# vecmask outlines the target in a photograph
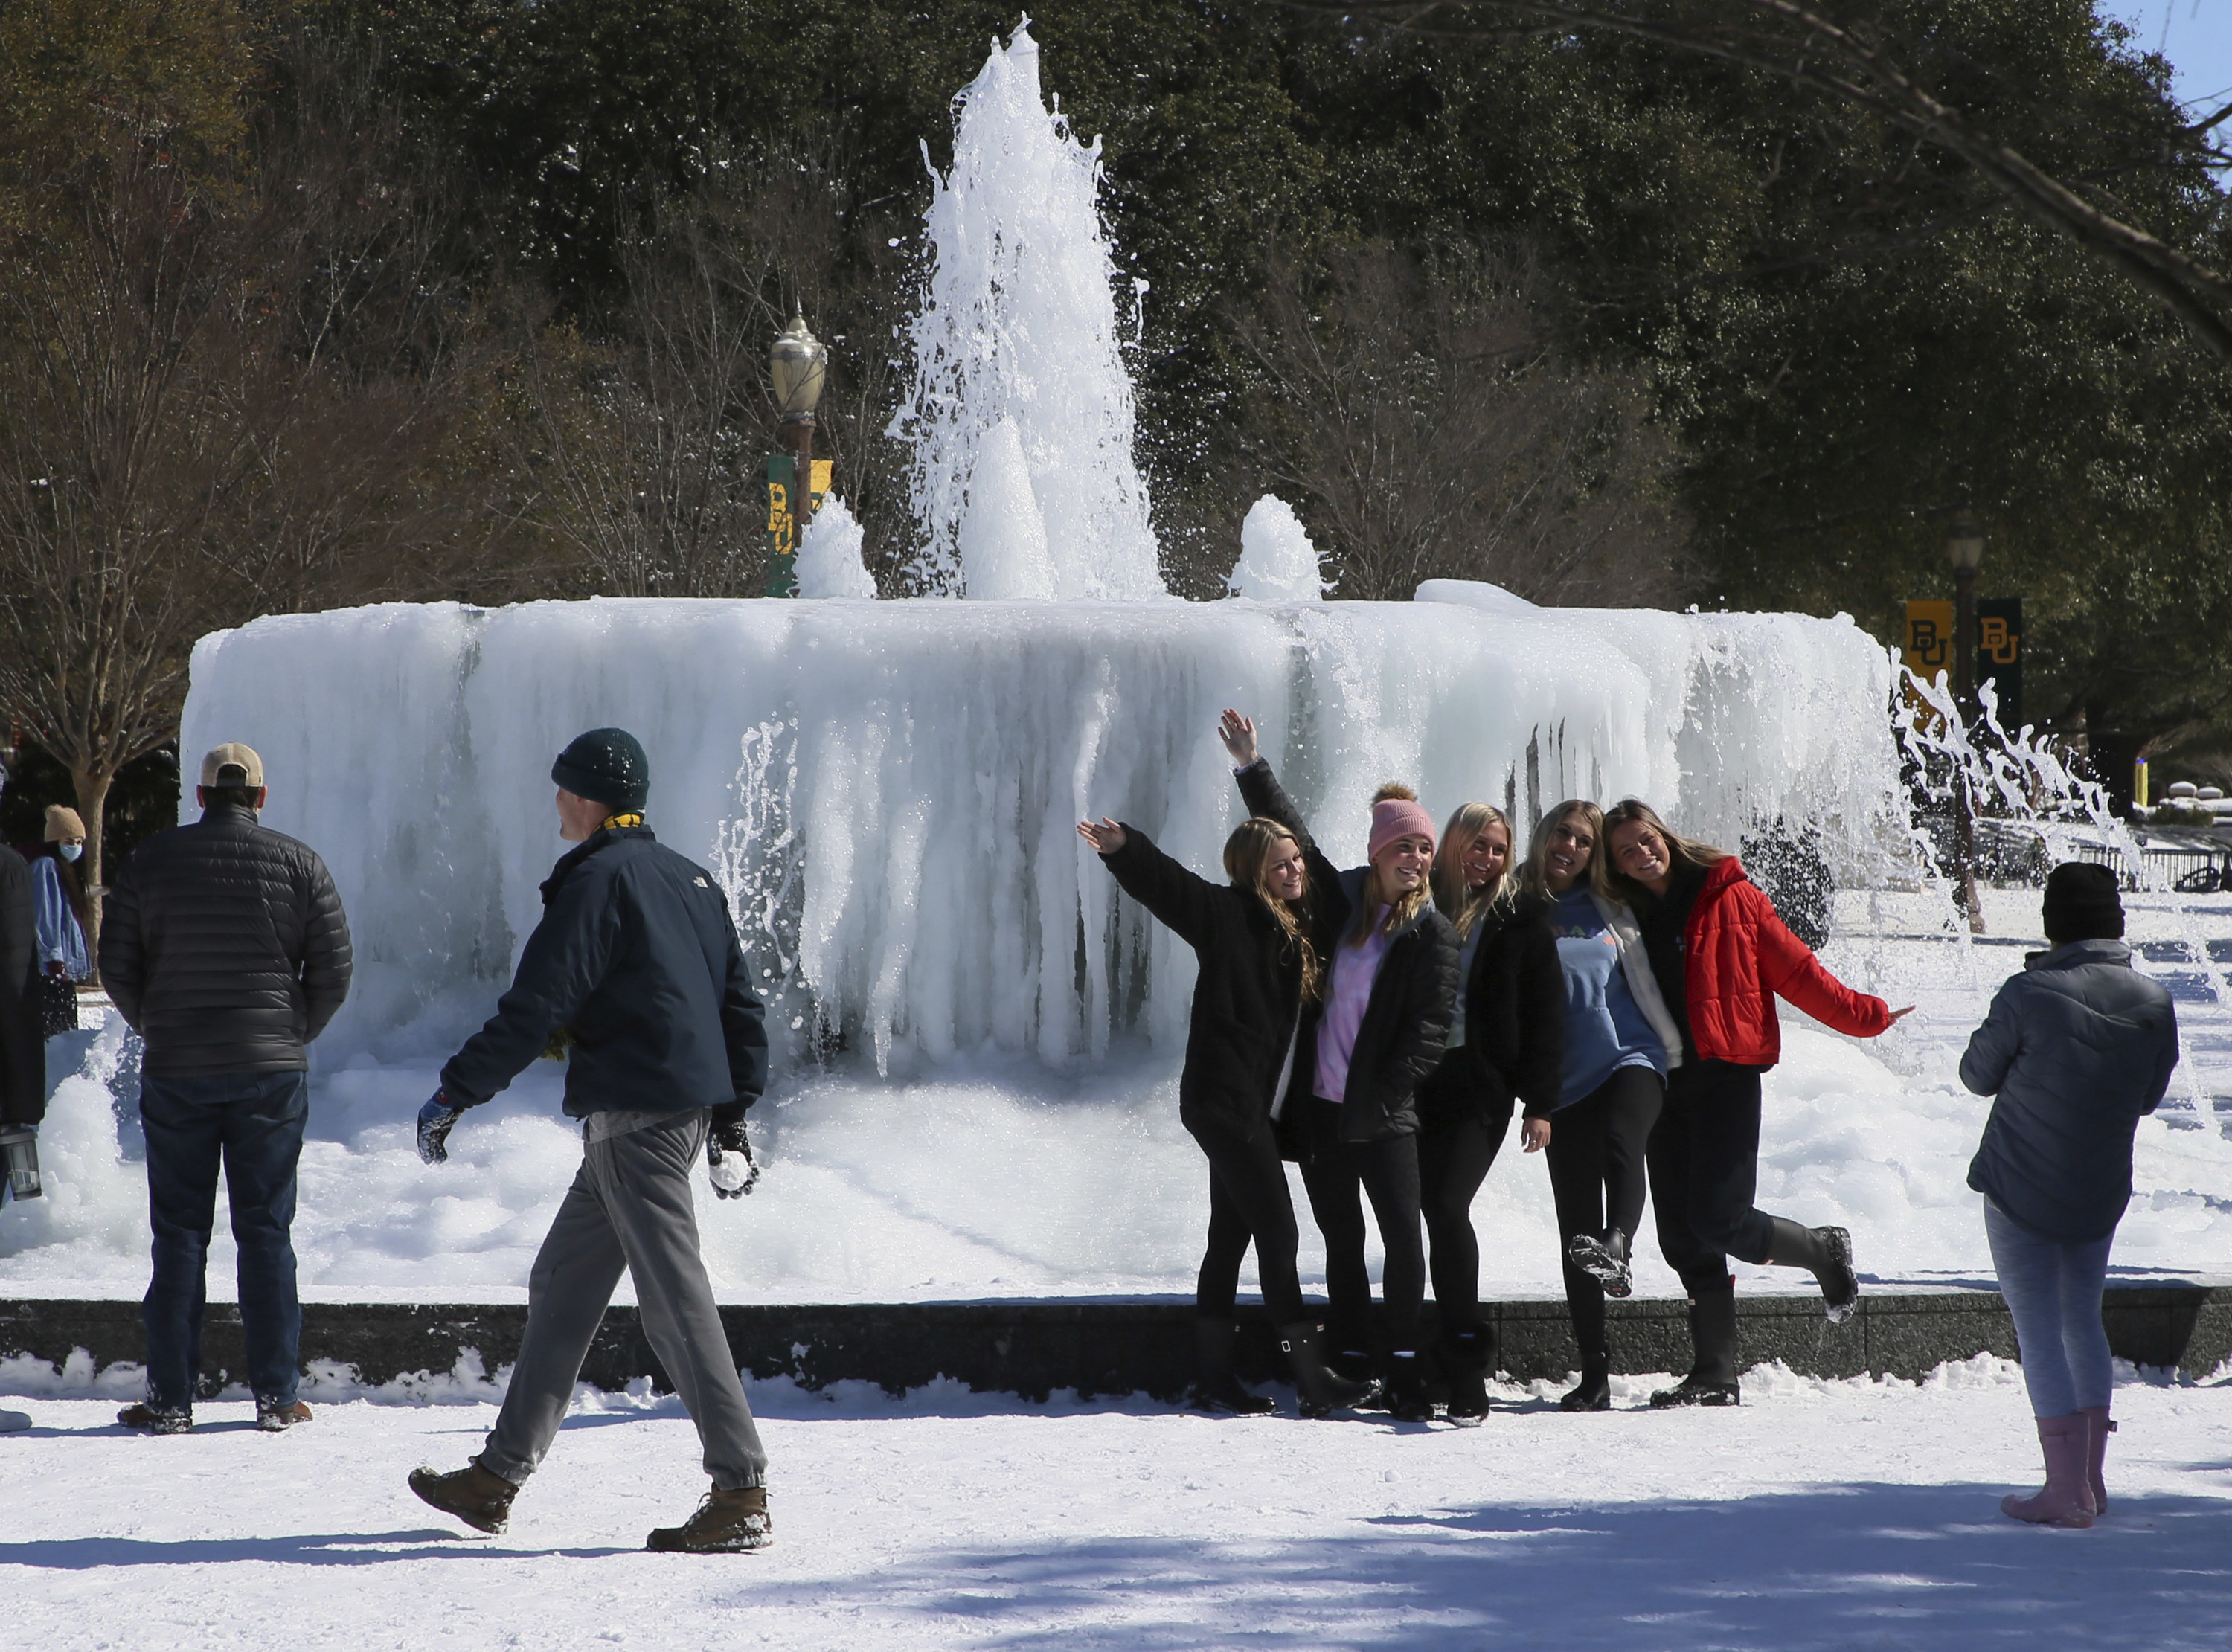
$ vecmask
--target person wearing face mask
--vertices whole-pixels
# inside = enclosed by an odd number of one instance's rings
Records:
[[[1417,1092],[1442,1060],[1455,1007],[1458,948],[1455,930],[1432,903],[1429,875],[1436,841],[1431,820],[1407,787],[1383,786],[1373,800],[1367,865],[1339,873],[1323,856],[1268,763],[1260,757],[1253,721],[1228,708],[1219,727],[1249,813],[1280,824],[1301,845],[1310,883],[1326,895],[1315,910],[1312,943],[1328,963],[1323,1001],[1306,1011],[1280,1120],[1283,1150],[1300,1162],[1314,1215],[1326,1241],[1334,1367],[1346,1377],[1370,1372],[1370,1293],[1360,1193],[1370,1196],[1385,1251],[1383,1295],[1389,1347],[1390,1411],[1398,1421],[1425,1422],[1432,1416],[1418,1351],[1425,1279],[1420,1207]]]
[[[1547,1156],[1560,1229],[1562,1273],[1581,1364],[1580,1382],[1559,1401],[1564,1410],[1589,1413],[1611,1408],[1605,1299],[1630,1295],[1629,1248],[1646,1198],[1645,1149],[1661,1108],[1666,1072],[1681,1060],[1681,1042],[1651,975],[1632,912],[1610,892],[1603,877],[1603,815],[1594,803],[1571,799],[1547,812],[1537,825],[1522,879],[1522,894],[1544,901],[1563,976],[1565,1038],[1557,1109],[1551,1117]]]
[[[1316,899],[1301,845],[1292,831],[1272,820],[1250,818],[1231,832],[1223,852],[1228,884],[1213,885],[1163,852],[1138,827],[1105,819],[1077,828],[1123,889],[1193,949],[1198,963],[1179,1098],[1180,1120],[1210,1161],[1210,1227],[1197,1288],[1195,1403],[1203,1410],[1245,1416],[1270,1411],[1273,1403],[1243,1387],[1234,1372],[1235,1305],[1240,1267],[1252,1241],[1264,1301],[1276,1326],[1305,1416],[1322,1416],[1369,1397],[1369,1386],[1337,1377],[1324,1366],[1304,1305],[1296,1266],[1297,1229],[1275,1130],[1306,1009],[1321,995],[1323,969],[1310,935]]]
[[[1541,1151],[1551,1138],[1550,1113],[1558,1106],[1565,991],[1557,947],[1545,922],[1547,901],[1520,895],[1512,860],[1513,835],[1505,814],[1489,804],[1472,801],[1456,810],[1445,826],[1431,877],[1436,904],[1460,936],[1460,985],[1448,1049],[1418,1094],[1422,1207],[1440,1325],[1440,1361],[1448,1391],[1446,1419],[1460,1427],[1478,1424],[1487,1416],[1485,1379],[1496,1363],[1493,1329],[1481,1314],[1477,1298],[1479,1253],[1470,1208],[1500,1150],[1516,1098],[1523,1111],[1522,1138],[1527,1153]]]
[[[1653,1407],[1738,1404],[1734,1286],[1725,1259],[1805,1268],[1815,1275],[1830,1321],[1841,1324],[1856,1308],[1859,1293],[1849,1232],[1841,1227],[1808,1228],[1755,1208],[1763,1072],[1780,1059],[1777,995],[1847,1036],[1878,1036],[1909,1013],[1839,983],[1783,922],[1733,855],[1675,833],[1646,803],[1629,798],[1605,815],[1613,886],[1638,904],[1651,972],[1673,1013],[1688,1058],[1670,1080],[1664,1112],[1649,1143],[1650,1181],[1661,1250],[1688,1290],[1694,1350],[1693,1370],[1679,1385],[1651,1395]]]
[[[75,983],[87,980],[92,969],[85,939],[86,900],[80,868],[86,832],[81,819],[73,809],[55,804],[46,808],[42,843],[21,847],[32,875],[45,1035],[75,1030],[77,1025]]]

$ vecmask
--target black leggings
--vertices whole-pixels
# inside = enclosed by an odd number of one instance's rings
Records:
[[[1244,1136],[1211,1127],[1188,1127],[1210,1163],[1210,1214],[1207,1243],[1197,1277],[1197,1315],[1230,1318],[1235,1307],[1239,1270],[1252,1241],[1256,1247],[1262,1293],[1275,1325],[1294,1325],[1307,1318],[1296,1266],[1298,1232],[1283,1163],[1267,1120]]]
[[[1418,1137],[1422,1213],[1429,1249],[1431,1281],[1444,1341],[1455,1333],[1483,1328],[1478,1303],[1479,1250],[1470,1208],[1504,1141],[1515,1103],[1508,1097],[1484,1105],[1458,1074],[1453,1056],[1421,1087],[1421,1112],[1429,1119]]]
[[[1370,1196],[1385,1251],[1383,1295],[1390,1349],[1416,1351],[1425,1285],[1424,1254],[1420,1232],[1420,1179],[1417,1136],[1406,1134],[1366,1143],[1344,1143],[1320,1138],[1301,1169],[1314,1218],[1326,1241],[1330,1347],[1335,1351],[1369,1350],[1371,1285],[1364,1255],[1365,1228],[1359,1187]]]
[[[1726,1286],[1728,1254],[1755,1264],[1768,1260],[1774,1219],[1755,1207],[1763,1069],[1710,1060],[1686,1064],[1674,1072],[1667,1087],[1664,1110],[1648,1144],[1649,1174],[1661,1252],[1691,1293]]]
[[[1607,1351],[1603,1290],[1595,1278],[1574,1266],[1567,1252],[1571,1240],[1580,1232],[1600,1235],[1615,1226],[1632,1237],[1643,1211],[1646,1193],[1645,1151],[1664,1100],[1664,1081],[1651,1067],[1633,1066],[1619,1068],[1598,1090],[1553,1115],[1551,1138],[1546,1151],[1560,1230],[1560,1255],[1573,1326],[1585,1364],[1603,1359]]]

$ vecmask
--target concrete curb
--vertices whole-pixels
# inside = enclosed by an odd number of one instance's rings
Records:
[[[1043,1400],[1051,1391],[1179,1397],[1192,1375],[1191,1301],[1162,1298],[1108,1300],[1012,1300],[910,1305],[730,1305],[721,1310],[733,1353],[758,1378],[790,1376],[809,1389],[847,1379],[870,1380],[895,1393],[945,1377],[979,1390]],[[1873,1373],[1916,1379],[1937,1365],[1984,1353],[2016,1357],[2012,1323],[1996,1292],[1865,1294],[1858,1314],[1842,1327],[1828,1325],[1811,1296],[1739,1296],[1739,1353],[1742,1366],[1779,1360],[1798,1373],[1838,1378]],[[352,1367],[367,1385],[453,1370],[463,1354],[476,1351],[490,1374],[514,1360],[526,1319],[524,1305],[304,1304],[302,1357]],[[2115,1353],[2131,1362],[2204,1377],[2232,1356],[2232,1286],[2145,1285],[2109,1289],[2102,1315]],[[57,1368],[82,1349],[99,1369],[145,1358],[139,1303],[116,1300],[0,1300],[0,1356],[29,1356]],[[1578,1364],[1563,1303],[1551,1299],[1483,1304],[1499,1334],[1501,1369],[1518,1379],[1560,1378]],[[1686,1370],[1690,1355],[1685,1305],[1678,1299],[1609,1303],[1612,1370],[1624,1373]],[[667,1386],[633,1307],[608,1311],[581,1379],[612,1391],[645,1377]],[[237,1308],[211,1304],[204,1319],[205,1384],[212,1393],[244,1366]],[[1259,1382],[1285,1375],[1262,1308],[1242,1308],[1241,1375]]]

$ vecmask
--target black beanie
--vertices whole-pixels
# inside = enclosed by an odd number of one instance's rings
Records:
[[[550,775],[555,784],[580,797],[598,801],[620,813],[639,813],[646,805],[649,781],[649,764],[643,747],[630,733],[618,728],[606,728],[589,731],[576,737],[555,761]]]
[[[2043,904],[2043,924],[2047,940],[2056,945],[2083,940],[2121,938],[2125,927],[2118,878],[2109,867],[2091,863],[2068,862],[2054,866],[2046,880]]]

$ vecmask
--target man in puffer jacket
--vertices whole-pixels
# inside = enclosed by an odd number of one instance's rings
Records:
[[[308,1102],[306,1053],[346,998],[353,956],[343,907],[322,860],[306,845],[258,823],[268,794],[258,754],[237,742],[211,750],[201,765],[201,820],[151,838],[127,862],[107,903],[100,946],[101,975],[119,1011],[145,1041],[140,1106],[146,1139],[153,1268],[143,1309],[148,1350],[146,1400],[119,1413],[125,1425],[159,1435],[187,1432],[198,1377],[205,1262],[221,1163],[238,1249],[239,1304],[259,1427],[276,1432],[310,1417],[297,1395],[301,1318],[290,1234]]]
[[[1985,1196],[1985,1223],[2002,1289],[2013,1317],[2048,1478],[2037,1496],[2004,1498],[2003,1513],[2032,1522],[2086,1527],[2106,1507],[2103,1471],[2112,1384],[2112,1357],[2101,1319],[2101,1296],[2112,1237],[2131,1194],[2133,1141],[2138,1119],[2157,1108],[2178,1058],[2176,1018],[2168,991],[2131,968],[2116,878],[2106,867],[2069,862],[2054,869],[2046,884],[2042,917],[2050,949],[2028,956],[2024,971],[2004,982],[1961,1062],[1960,1077],[1969,1091],[1995,1098],[1967,1180]]]

